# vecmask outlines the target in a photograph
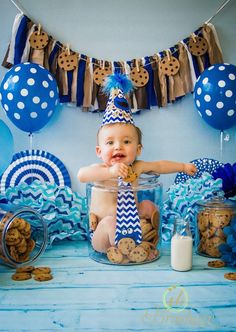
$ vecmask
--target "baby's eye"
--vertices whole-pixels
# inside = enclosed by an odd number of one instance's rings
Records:
[[[108,145],[112,145],[113,143],[113,141],[107,141],[106,144]]]
[[[129,140],[124,140],[124,144],[130,144],[132,142]]]

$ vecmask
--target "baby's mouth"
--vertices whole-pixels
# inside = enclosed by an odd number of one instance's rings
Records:
[[[125,157],[125,155],[121,153],[117,153],[113,155],[112,158],[113,160],[118,161]]]

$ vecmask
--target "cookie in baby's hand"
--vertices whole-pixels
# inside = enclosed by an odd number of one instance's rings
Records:
[[[128,182],[134,182],[137,178],[137,173],[133,172],[133,170],[131,166],[129,166],[128,170],[128,174],[126,178],[123,179],[123,181]]]

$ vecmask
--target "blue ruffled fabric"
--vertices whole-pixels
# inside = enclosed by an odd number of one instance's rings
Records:
[[[188,179],[185,183],[176,183],[171,186],[170,187],[167,192],[168,197],[166,201],[163,202],[162,211],[162,239],[165,241],[169,241],[171,238],[174,226],[175,218],[185,218],[189,220],[191,232],[194,239],[196,231],[195,217],[197,212],[197,202],[203,200],[211,198],[215,192],[222,192],[222,180],[220,179],[214,180],[209,173],[206,172],[201,175],[201,177],[196,179],[192,178]]]
[[[234,267],[236,267],[236,217],[234,217],[231,221],[230,225],[225,227],[223,230],[226,236],[226,243],[220,245],[219,248],[220,251],[222,255],[221,258],[227,265]]]
[[[29,185],[23,182],[17,186],[8,188],[4,196],[7,203],[19,207],[29,206],[37,211],[43,217],[47,224],[49,236],[49,246],[56,240],[61,240],[65,238],[72,240],[86,240],[87,238],[86,215],[87,209],[85,197],[81,197],[78,193],[72,191],[71,188],[66,186],[60,187],[55,184],[45,182],[44,184],[38,180],[35,180]]]
[[[235,162],[232,166],[230,163],[226,163],[225,165],[218,168],[212,175],[214,179],[218,179],[218,178],[222,179],[222,188],[225,194],[226,199],[227,198],[236,196],[236,164]]]

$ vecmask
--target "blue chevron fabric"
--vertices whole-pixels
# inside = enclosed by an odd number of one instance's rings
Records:
[[[117,199],[117,216],[116,225],[115,242],[116,246],[121,238],[132,238],[136,244],[140,244],[142,240],[142,233],[140,224],[140,220],[137,208],[133,191],[130,183],[123,182],[120,178],[118,184],[119,187]]]
[[[24,207],[29,206],[41,214],[48,227],[48,244],[52,245],[55,240],[61,240],[66,238],[70,240],[87,240],[86,223],[86,217],[87,209],[86,198],[81,196],[76,192],[74,192],[69,186],[60,187],[55,183],[43,182],[36,180],[29,184],[23,182],[16,186],[12,187],[8,187],[5,193],[0,195],[0,203],[3,196],[7,201],[7,203],[18,207]]]

